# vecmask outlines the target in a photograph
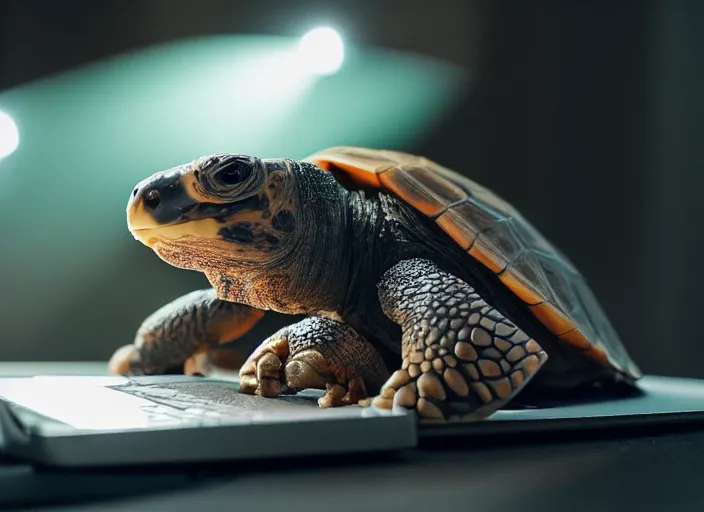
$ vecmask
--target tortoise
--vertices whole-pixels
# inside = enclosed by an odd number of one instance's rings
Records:
[[[194,371],[193,359],[212,352],[218,344],[241,336],[260,320],[267,309],[305,318],[276,332],[255,349],[240,368],[240,392],[272,397],[308,388],[324,390],[320,408],[358,404],[384,410],[399,407],[415,411],[422,422],[481,421],[520,396],[556,397],[575,389],[634,386],[641,374],[584,278],[572,263],[510,204],[478,183],[429,159],[399,151],[337,145],[300,160],[266,159],[235,153],[212,154],[152,175],[134,187],[126,210],[131,234],[171,265],[204,273],[213,288],[195,291],[161,308],[142,324],[133,343],[116,351],[109,364],[110,372],[159,374],[179,364]]]

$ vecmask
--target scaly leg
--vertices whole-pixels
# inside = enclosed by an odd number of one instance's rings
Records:
[[[251,329],[262,317],[264,312],[245,305],[219,300],[214,289],[206,289],[187,294],[162,307],[147,318],[138,329],[134,342],[119,349],[114,353],[108,364],[108,372],[122,375],[138,373],[147,374],[162,374],[174,367],[182,367],[185,374],[199,373],[207,374],[212,364],[217,366],[227,360],[226,354],[231,350],[213,350],[218,344],[238,338]]]
[[[369,393],[376,393],[388,377],[389,372],[377,351],[371,344],[347,324],[320,317],[310,317],[280,330],[265,341],[254,351],[240,371],[240,389],[242,393],[274,397],[308,388],[326,390],[326,394],[318,400],[321,407],[331,407],[354,404],[367,397]]]
[[[386,315],[402,327],[402,365],[384,385],[379,395],[371,402],[374,407],[390,409],[395,404],[417,411],[422,420],[447,421],[472,421],[486,418],[505,404],[521,390],[547,360],[548,356],[539,344],[482,299],[471,286],[454,276],[443,271],[430,261],[415,259],[400,262],[387,272],[378,286],[381,304]]]

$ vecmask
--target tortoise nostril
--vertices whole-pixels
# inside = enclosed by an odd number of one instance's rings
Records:
[[[139,188],[137,187],[133,190],[132,195],[134,197],[136,197],[139,191]]]
[[[156,190],[151,190],[145,194],[143,199],[145,207],[149,209],[154,209],[159,205],[161,200],[159,192]]]

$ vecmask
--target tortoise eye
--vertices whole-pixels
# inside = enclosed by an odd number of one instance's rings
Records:
[[[237,161],[224,167],[224,168],[217,172],[216,179],[222,184],[226,186],[233,186],[243,182],[251,175],[251,168],[246,162]]]

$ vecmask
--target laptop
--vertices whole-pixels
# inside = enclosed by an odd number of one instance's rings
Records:
[[[127,377],[95,375],[42,375],[30,377],[0,378],[0,433],[3,452],[21,460],[42,466],[83,467],[199,462],[372,452],[389,452],[415,448],[423,439],[453,436],[484,436],[645,425],[657,423],[704,422],[704,381],[646,375],[639,383],[640,393],[604,400],[589,400],[508,408],[481,422],[443,425],[419,423],[414,413],[401,409],[382,411],[356,405],[323,410],[316,405],[321,391],[306,390],[295,395],[276,398],[266,398],[238,393],[237,379],[177,375]]]

